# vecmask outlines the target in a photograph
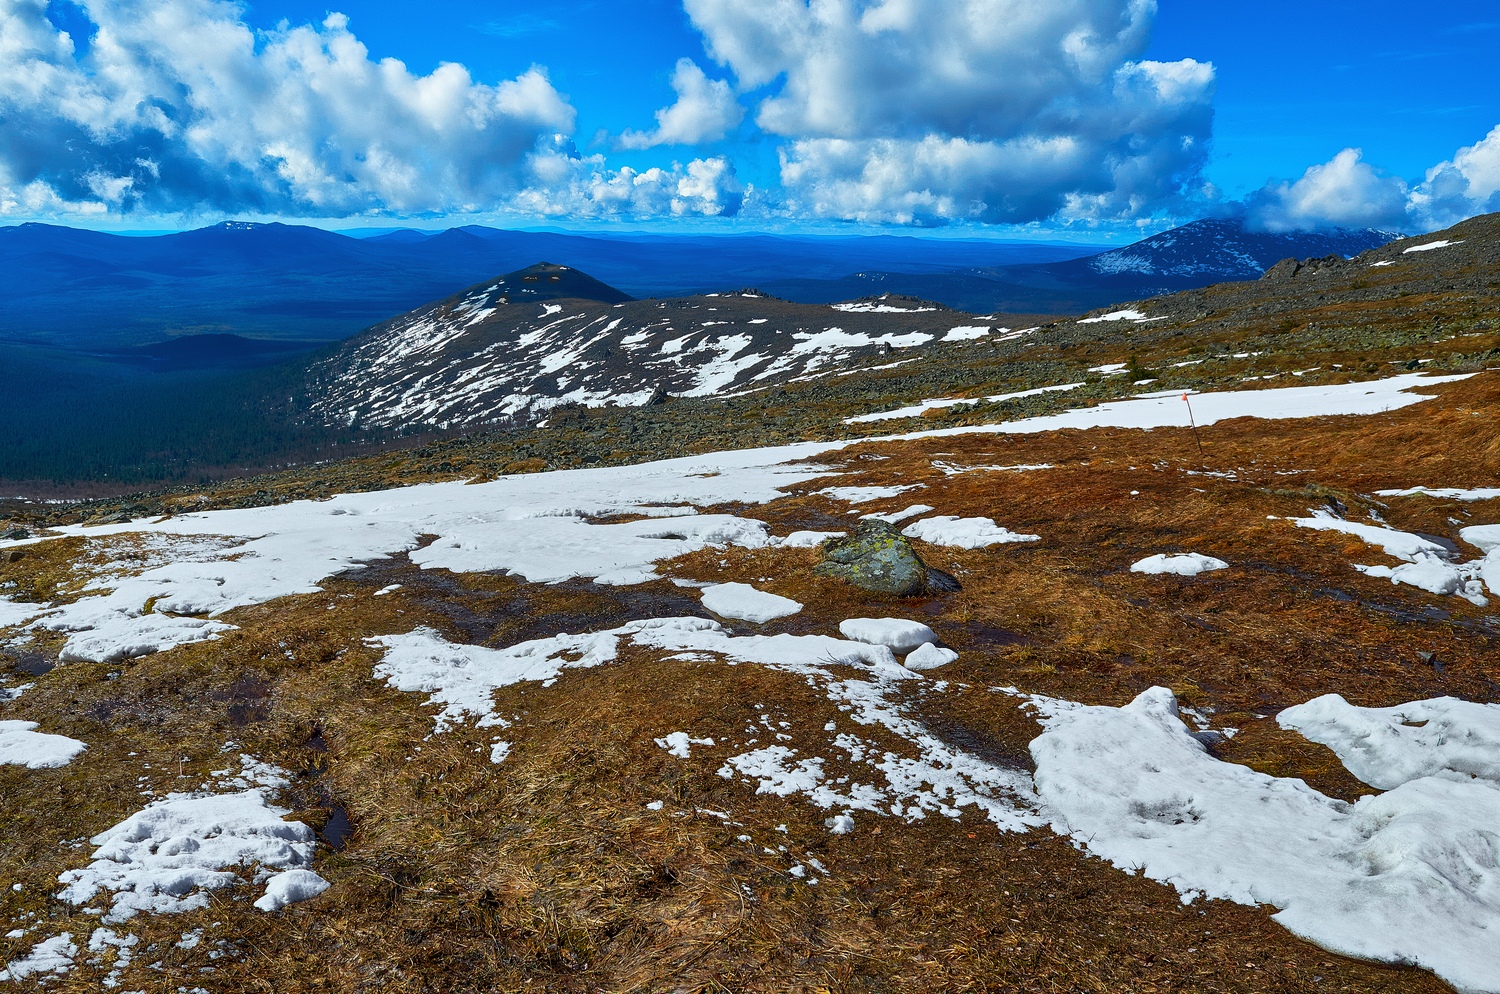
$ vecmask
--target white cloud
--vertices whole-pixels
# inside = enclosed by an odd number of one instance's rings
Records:
[[[743,89],[782,84],[759,102],[755,120],[763,130],[784,137],[782,180],[792,205],[813,214],[843,218],[937,223],[954,219],[1019,222],[1045,218],[1065,208],[1077,217],[1134,217],[1175,202],[1197,188],[1211,130],[1214,69],[1206,63],[1135,61],[1147,45],[1155,0],[953,0],[941,4],[910,0],[684,0],[713,57],[732,70]]]
[[[532,183],[508,203],[512,210],[552,217],[594,218],[623,217],[703,217],[738,215],[746,192],[737,179],[733,165],[725,156],[693,160],[685,166],[675,163],[669,168],[655,167],[641,171],[629,167],[611,169],[602,155],[579,156],[570,141],[558,135],[551,148],[538,152],[531,163]]]
[[[1248,221],[1253,228],[1277,232],[1334,226],[1401,228],[1407,219],[1408,186],[1401,178],[1385,176],[1363,160],[1361,149],[1345,148],[1327,163],[1312,166],[1295,182],[1272,182],[1247,199]]]
[[[1312,166],[1295,182],[1271,182],[1246,199],[1247,221],[1252,227],[1273,231],[1303,230],[1330,227],[1380,227],[1410,231],[1426,231],[1446,227],[1481,213],[1500,211],[1500,125],[1478,142],[1458,150],[1453,157],[1428,169],[1422,182],[1410,187],[1402,178],[1385,175],[1362,159],[1361,149],[1345,148],[1327,163]]]
[[[1500,124],[1478,142],[1461,149],[1452,158],[1427,170],[1424,181],[1411,192],[1411,208],[1412,214],[1430,228],[1445,227],[1476,214],[1500,211]]]
[[[678,60],[672,79],[672,86],[677,95],[676,103],[655,112],[657,127],[653,132],[626,131],[618,141],[619,147],[627,149],[643,149],[666,144],[696,144],[721,140],[743,120],[744,111],[726,81],[709,79],[698,65],[689,58]]]
[[[341,14],[330,14],[320,26],[287,26],[259,35],[242,23],[240,6],[218,0],[84,0],[83,9],[97,30],[82,55],[73,39],[47,22],[45,0],[0,0],[0,211],[20,215],[50,205],[61,213],[102,209],[170,212],[206,209],[334,215],[371,211],[465,210],[488,205],[519,189],[539,138],[572,128],[575,113],[538,68],[493,86],[476,83],[463,66],[448,63],[421,77],[394,59],[372,60]]]

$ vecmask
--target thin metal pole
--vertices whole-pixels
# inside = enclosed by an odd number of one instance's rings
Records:
[[[1187,406],[1194,439],[1201,457],[1205,455],[1197,431],[1196,423],[1194,418],[1188,393],[1184,392],[1182,395],[1182,399]]]

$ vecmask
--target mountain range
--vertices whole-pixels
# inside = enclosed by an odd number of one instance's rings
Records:
[[[176,234],[134,237],[37,224],[0,229],[0,342],[114,353],[189,335],[212,334],[315,343],[334,341],[478,282],[543,260],[580,269],[634,297],[671,297],[749,287],[798,303],[829,303],[883,294],[917,296],[970,312],[1077,313],[1123,300],[1226,280],[1253,278],[1281,258],[1355,254],[1395,236],[1374,230],[1268,235],[1246,231],[1237,221],[1200,221],[1103,254],[1086,246],[907,237],[665,236],[603,237],[465,227],[434,234],[399,230],[361,239],[310,227],[232,222]],[[227,349],[224,365],[238,365],[251,348]]]

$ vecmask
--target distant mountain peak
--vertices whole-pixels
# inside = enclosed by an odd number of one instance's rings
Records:
[[[629,295],[574,268],[545,262],[541,262],[469,288],[456,296],[462,300],[459,306],[472,311],[491,309],[509,304],[523,304],[556,299],[574,299],[613,304],[633,300]]]
[[[1239,218],[1210,218],[1194,221],[1086,260],[1083,264],[1093,272],[1105,276],[1126,275],[1185,278],[1208,276],[1218,280],[1255,280],[1282,259],[1339,255],[1348,258],[1401,237],[1398,233],[1373,229],[1329,229],[1324,231],[1275,233],[1250,231]]]

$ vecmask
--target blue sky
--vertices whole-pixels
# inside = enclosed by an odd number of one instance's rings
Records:
[[[36,219],[105,227],[176,227],[232,216],[310,219],[333,226],[478,223],[581,228],[829,231],[911,229],[947,234],[1125,240],[1199,215],[1233,213],[1269,230],[1348,224],[1423,230],[1500,206],[1500,75],[1490,67],[1500,43],[1500,2],[1447,0],[1424,11],[1396,2],[1321,2],[1283,11],[1252,3],[1127,0],[557,0],[551,2],[251,0],[0,0],[0,31],[23,42],[0,55],[0,223]]]

